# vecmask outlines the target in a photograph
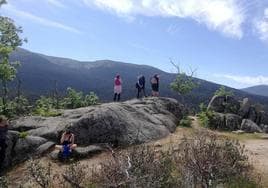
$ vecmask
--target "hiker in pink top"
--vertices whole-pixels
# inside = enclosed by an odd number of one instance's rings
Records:
[[[114,80],[114,101],[120,101],[121,91],[122,93],[122,80],[120,76],[121,75],[116,75],[115,79]]]

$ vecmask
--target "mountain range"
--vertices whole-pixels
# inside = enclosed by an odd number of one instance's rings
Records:
[[[254,86],[242,89],[243,91],[253,94],[263,96],[267,96],[268,98],[268,85],[256,85],[258,86]]]
[[[176,74],[168,73],[154,67],[146,65],[140,65],[114,61],[108,60],[104,60],[88,62],[84,62],[66,58],[54,57],[32,52],[21,48],[19,48],[11,54],[10,59],[12,61],[19,61],[21,65],[18,69],[17,79],[22,80],[22,88],[25,95],[31,98],[36,98],[41,95],[51,95],[54,88],[55,82],[57,82],[59,92],[63,95],[67,87],[71,87],[77,90],[87,93],[94,91],[100,98],[101,102],[107,102],[112,100],[113,96],[113,81],[116,74],[120,74],[123,81],[123,86],[122,101],[136,97],[136,90],[135,85],[138,75],[143,74],[146,78],[146,89],[148,96],[150,93],[150,86],[149,81],[151,76],[157,73],[160,75],[160,95],[166,97],[172,97],[181,100],[178,94],[170,89],[170,84],[176,76]],[[185,97],[185,101],[189,106],[196,107],[196,109],[201,102],[207,103],[214,93],[221,85],[196,78],[194,80],[198,83],[198,87],[193,90],[189,95]],[[260,103],[268,107],[268,97],[260,96],[248,93],[243,91],[227,87],[226,88],[233,91],[238,98],[248,97],[255,102]],[[11,85],[13,89],[16,85],[16,80]]]

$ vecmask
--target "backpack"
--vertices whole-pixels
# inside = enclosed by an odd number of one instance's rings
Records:
[[[115,79],[115,85],[118,85],[116,86],[121,85],[121,83],[120,79]]]

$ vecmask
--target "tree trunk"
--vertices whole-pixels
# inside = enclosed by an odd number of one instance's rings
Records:
[[[3,95],[2,99],[3,107],[3,114],[7,116],[8,115],[7,104],[7,94],[8,96],[7,84],[5,80],[3,80],[2,83],[3,87],[2,85]]]

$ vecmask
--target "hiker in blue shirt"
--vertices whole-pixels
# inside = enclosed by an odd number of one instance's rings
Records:
[[[139,100],[140,94],[142,91],[145,98],[146,96],[147,98],[145,91],[145,77],[142,75],[141,74],[138,78],[136,85],[137,91],[138,89],[137,93],[137,97]]]
[[[64,156],[65,154],[67,158],[71,153],[73,149],[77,147],[77,144],[74,144],[74,135],[69,129],[67,130],[63,133],[60,141],[61,145],[56,145],[56,149],[59,149]]]

